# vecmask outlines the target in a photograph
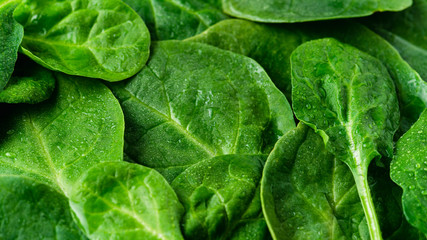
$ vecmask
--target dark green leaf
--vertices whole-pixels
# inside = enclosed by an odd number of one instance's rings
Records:
[[[102,163],[86,172],[80,180],[76,182],[70,197],[70,204],[84,232],[92,239],[144,239],[183,240],[179,223],[183,210],[182,206],[178,200],[176,195],[165,179],[156,171],[139,165],[123,162],[113,162],[109,163]]]
[[[232,16],[261,22],[300,22],[318,20],[355,17],[366,16],[378,11],[399,11],[408,7],[412,4],[412,0],[360,0],[356,1],[348,0],[337,1],[333,0],[301,0],[297,1],[287,0],[266,0],[262,1],[256,0],[222,0],[224,11]]]
[[[195,35],[199,33],[215,23],[227,18],[226,14],[222,14],[220,2],[219,0],[123,0],[130,6],[142,17],[150,31],[152,38],[157,40],[180,39],[184,39]]]
[[[0,238],[4,240],[29,239],[70,240],[87,239],[79,230],[77,226],[73,221],[66,197],[53,189],[30,178],[14,175],[6,175],[0,174],[0,203],[2,207],[0,209]]]
[[[264,71],[255,61],[243,56],[202,44],[176,41],[157,42],[153,49],[153,54],[149,63],[140,73],[127,82],[112,84],[112,89],[121,103],[125,116],[127,126],[125,136],[127,144],[125,151],[127,155],[135,161],[158,170],[170,181],[186,168],[202,160],[225,154],[251,154],[268,153],[280,136],[295,126],[290,107],[285,97],[273,84]]]
[[[14,20],[13,15],[14,8],[19,4],[19,0],[2,0],[0,3],[0,24],[1,22],[0,31],[0,93],[6,85],[10,78],[12,74],[17,57],[18,49],[23,37],[23,27]]]
[[[125,79],[134,75],[143,67],[147,60],[149,55],[150,36],[147,28],[141,18],[128,6],[120,0],[64,0],[60,1],[40,0],[24,0],[16,9],[14,15],[16,20],[24,26],[25,33],[22,43],[22,52],[38,63],[50,69],[60,71],[68,74],[103,79],[109,81],[117,81]]]
[[[372,239],[381,239],[380,231],[367,180],[368,167],[372,159],[382,155],[391,156],[393,144],[392,139],[394,134],[398,127],[399,111],[394,84],[386,69],[380,61],[348,45],[344,45],[333,39],[322,39],[305,43],[296,49],[291,56],[292,72],[292,91],[293,107],[297,118],[320,132],[330,151],[339,159],[348,165],[353,174],[362,204],[364,209]]]
[[[55,87],[55,81],[56,81],[52,72],[25,58],[21,55],[15,67],[12,77],[6,86],[4,91],[0,92],[0,102],[11,103],[26,103],[35,104],[47,100],[51,95]]]
[[[403,207],[405,215],[409,222],[425,234],[427,234],[427,220],[425,216],[427,215],[427,110],[425,110],[421,117],[403,137],[397,142],[396,153],[395,157],[391,165],[391,176],[394,181],[403,188],[404,193],[402,199]]]

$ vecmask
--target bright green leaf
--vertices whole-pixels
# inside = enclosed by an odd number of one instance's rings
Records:
[[[16,20],[24,26],[25,33],[22,43],[22,52],[38,63],[50,69],[60,71],[68,74],[94,78],[99,78],[109,81],[117,81],[125,79],[134,75],[145,65],[149,55],[150,36],[147,28],[141,18],[128,6],[120,0],[71,0],[59,1],[37,0],[24,0],[16,9],[14,15]]]

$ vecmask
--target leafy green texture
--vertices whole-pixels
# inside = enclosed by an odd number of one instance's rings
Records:
[[[79,177],[88,167],[103,161],[118,161],[122,159],[123,135],[124,129],[123,116],[118,103],[109,90],[99,82],[61,75],[58,75],[58,88],[53,98],[46,102],[35,106],[27,106],[23,105],[13,106],[8,105],[2,106],[2,112],[6,117],[1,118],[0,141],[0,183],[2,207],[0,213],[2,238],[11,239],[21,239],[75,239],[80,235],[72,223],[66,197],[70,192],[70,188]]]
[[[374,17],[369,19],[367,22],[377,32],[385,38],[398,49],[403,58],[415,69],[416,69],[424,80],[427,81],[427,21],[425,20],[427,17],[427,0],[414,0],[414,3],[412,7],[402,12],[396,13],[389,13],[379,14]]]
[[[259,24],[243,20],[232,19],[223,21],[211,27],[201,34],[188,40],[205,43],[251,57],[261,64],[272,79],[276,86],[291,100],[290,53],[306,40],[328,37],[333,37],[345,43],[352,45],[365,52],[379,59],[387,68],[397,87],[401,113],[401,134],[407,131],[427,106],[427,83],[421,78],[417,72],[408,65],[391,45],[381,37],[362,25],[352,22],[315,23],[294,25],[284,25],[277,27]]]
[[[76,183],[70,198],[70,204],[84,232],[92,239],[162,239],[167,240],[182,239],[179,222],[183,209],[175,193],[165,179],[156,171],[139,165],[123,162],[113,162],[100,164],[86,172],[82,178]]]
[[[103,161],[122,161],[123,135],[124,127],[123,116],[118,103],[109,90],[99,82],[92,81],[58,74],[58,87],[55,96],[48,101],[35,107],[20,105],[1,110],[9,117],[1,119],[0,174],[9,174],[27,177],[48,185],[57,190],[67,193],[70,187],[87,168]]]
[[[261,187],[263,210],[274,239],[369,239],[369,233],[362,206],[359,199],[357,189],[350,170],[343,162],[336,158],[326,149],[321,137],[302,123],[294,130],[289,132],[279,140],[269,157],[264,169]],[[413,240],[418,233],[407,225],[399,205],[401,194],[399,187],[393,184],[389,178],[387,169],[371,166],[369,172],[372,177],[369,181],[372,191],[384,237],[388,239],[405,239],[401,236],[411,236]]]
[[[12,77],[2,92],[0,92],[0,102],[11,103],[29,103],[33,104],[41,102],[48,99],[51,95],[55,87],[55,81],[56,81],[52,72],[29,60],[20,56],[16,65]]]
[[[222,12],[219,0],[125,0],[123,1],[133,8],[141,17],[145,22],[150,31],[152,38],[157,40],[180,39],[184,39],[195,35],[199,33],[215,23],[227,18]]]
[[[231,228],[229,225],[238,223],[240,219],[249,217],[244,215],[250,215],[253,209],[255,214],[259,214],[259,210],[260,204],[256,204],[254,209],[250,208],[252,199],[259,199],[259,195],[256,194],[258,185],[261,179],[263,164],[265,160],[265,156],[259,155],[250,156],[240,155],[225,155],[203,161],[187,169],[172,182],[172,186],[183,204],[186,210],[183,220],[184,227],[183,231],[188,239],[229,239],[234,232],[233,225]],[[254,231],[258,233],[253,239],[264,239],[265,231],[265,223],[261,222],[261,226],[264,227],[263,231]]]
[[[0,174],[0,203],[2,207],[0,209],[0,238],[4,240],[27,239],[64,239],[62,240],[86,239],[74,223],[69,209],[67,200],[64,196],[53,189],[45,185],[23,176]]]
[[[24,0],[16,9],[14,15],[16,20],[24,26],[25,32],[22,44],[22,52],[40,64],[50,69],[60,71],[68,74],[102,79],[110,81],[116,81],[125,79],[134,75],[143,67],[147,60],[149,55],[150,36],[147,28],[141,18],[128,6],[120,0],[71,0],[59,1],[37,0]]]
[[[252,58],[262,65],[275,84],[286,96],[289,101],[291,100],[291,85],[290,56],[293,50],[301,44],[305,40],[303,34],[291,27],[280,27],[258,24],[243,20],[232,19],[222,21],[209,28],[204,32],[194,37],[188,39],[188,41],[201,42],[244,55]]]
[[[411,224],[427,235],[427,221],[425,216],[427,215],[427,110],[425,110],[418,121],[413,126],[397,143],[396,154],[391,166],[391,176],[394,181],[403,188],[404,193],[402,199],[404,212],[406,217]]]
[[[268,153],[280,136],[295,126],[290,107],[284,95],[275,87],[262,68],[253,60],[233,53],[202,44],[176,41],[166,41],[155,43],[150,62],[140,73],[127,82],[112,84],[112,89],[121,103],[125,116],[127,126],[125,137],[127,144],[125,151],[127,155],[135,161],[158,170],[170,181],[186,168],[202,160],[225,154],[251,154]]]
[[[255,61],[243,56],[202,44],[177,41],[164,41],[155,44],[150,62],[139,74],[126,82],[111,84],[111,87],[121,103],[125,116],[126,123],[125,138],[126,142],[125,151],[129,159],[160,171],[172,185],[186,210],[183,220],[183,231],[185,239],[218,239],[251,237],[262,239],[268,234],[265,223],[262,218],[259,197],[256,190],[261,176],[262,164],[259,158],[270,152],[277,139],[295,126],[290,107],[285,97],[273,84],[264,71]]]
[[[340,1],[328,0],[302,0],[298,1],[286,0],[266,0],[262,1],[254,0],[222,0],[224,11],[232,16],[262,22],[300,22],[318,20],[344,18],[366,16],[378,11],[399,11],[408,7],[412,4],[412,0],[361,0],[357,1],[347,0]]]
[[[298,119],[320,132],[330,151],[339,159],[348,165],[353,174],[366,216],[372,239],[381,239],[380,231],[367,180],[368,167],[372,159],[382,155],[391,156],[393,147],[392,137],[398,127],[399,111],[393,82],[384,66],[376,59],[348,45],[344,45],[333,39],[321,39],[305,43],[296,49],[291,56],[293,86],[292,90],[293,108]]]
[[[9,79],[12,74],[17,57],[18,49],[23,37],[23,27],[14,20],[13,16],[13,12],[15,8],[19,2],[18,0],[1,0],[0,3],[0,64],[0,93],[6,85]]]

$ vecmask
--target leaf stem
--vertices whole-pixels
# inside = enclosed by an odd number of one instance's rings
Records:
[[[371,240],[382,240],[381,232],[375,208],[370,191],[370,189],[367,178],[367,174],[353,173],[360,199],[361,200],[368,226]]]

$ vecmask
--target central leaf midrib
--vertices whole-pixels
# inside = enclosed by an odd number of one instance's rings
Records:
[[[189,139],[200,147],[208,153],[211,157],[215,157],[217,155],[215,150],[200,139],[192,134],[186,129],[185,129],[177,122],[173,119],[162,113],[156,109],[150,106],[137,97],[131,92],[127,89],[123,88],[130,96],[133,100],[134,99],[139,103],[150,110],[150,111],[164,119],[167,122],[171,124],[179,131]]]

